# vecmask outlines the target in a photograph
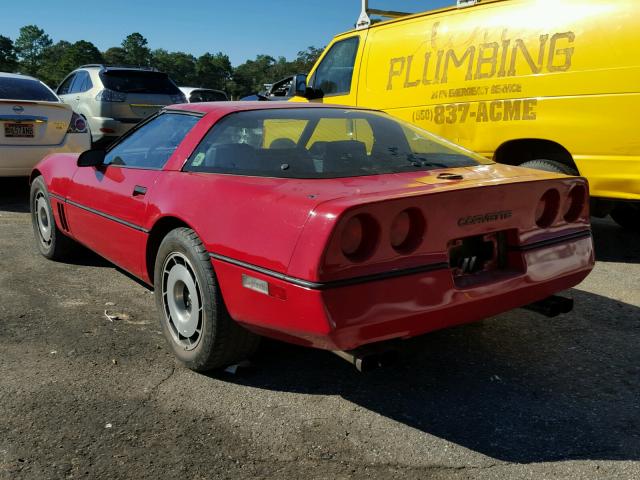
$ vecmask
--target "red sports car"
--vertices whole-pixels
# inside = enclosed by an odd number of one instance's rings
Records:
[[[93,250],[154,288],[163,333],[176,356],[192,369],[200,371],[225,366],[249,356],[261,335],[309,346],[342,352],[383,340],[411,337],[438,329],[477,320],[544,299],[583,280],[593,267],[594,259],[587,202],[588,188],[585,179],[497,164],[420,129],[376,111],[311,104],[230,102],[169,106],[137,126],[106,151],[50,155],[39,163],[32,173],[31,210],[38,247],[45,257],[56,259],[72,252],[76,241]]]

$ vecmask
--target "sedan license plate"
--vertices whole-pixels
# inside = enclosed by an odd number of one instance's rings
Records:
[[[34,138],[34,124],[10,123],[4,123],[4,132],[5,138]]]

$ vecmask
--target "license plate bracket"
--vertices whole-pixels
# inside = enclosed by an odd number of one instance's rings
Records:
[[[496,232],[488,234],[472,236],[452,241],[449,245],[449,263],[455,277],[478,274],[477,273],[503,269],[507,266],[506,245],[506,232]]]
[[[5,138],[34,138],[34,124],[26,123],[4,123],[4,134]]]

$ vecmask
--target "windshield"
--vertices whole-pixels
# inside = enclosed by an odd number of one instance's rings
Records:
[[[4,77],[0,77],[0,99],[19,100],[39,101],[58,102],[59,100],[53,92],[39,81],[27,78]]]
[[[225,117],[213,127],[193,153],[184,169],[190,171],[290,178],[334,178],[382,174],[470,166],[493,162],[418,128],[381,113],[367,111],[335,108],[289,108],[236,112]]]
[[[108,70],[105,72],[101,72],[100,75],[105,88],[119,92],[126,93],[134,93],[157,94],[175,95],[180,93],[178,88],[169,78],[165,73],[149,71],[127,70]]]

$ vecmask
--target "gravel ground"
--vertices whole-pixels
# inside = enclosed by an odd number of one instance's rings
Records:
[[[468,326],[446,330],[405,342],[398,364],[362,375],[332,354],[267,341],[250,369],[207,376],[187,371],[170,356],[156,321],[153,294],[89,251],[72,264],[49,262],[36,252],[28,213],[27,190],[22,180],[0,181],[0,479],[127,478],[207,479],[212,478],[453,478],[539,479],[544,478],[640,478],[640,235],[625,232],[608,219],[593,221],[598,263],[588,280],[566,293],[577,301],[573,313],[551,320],[521,309]],[[104,310],[128,314],[126,319],[111,321],[104,316]]]

